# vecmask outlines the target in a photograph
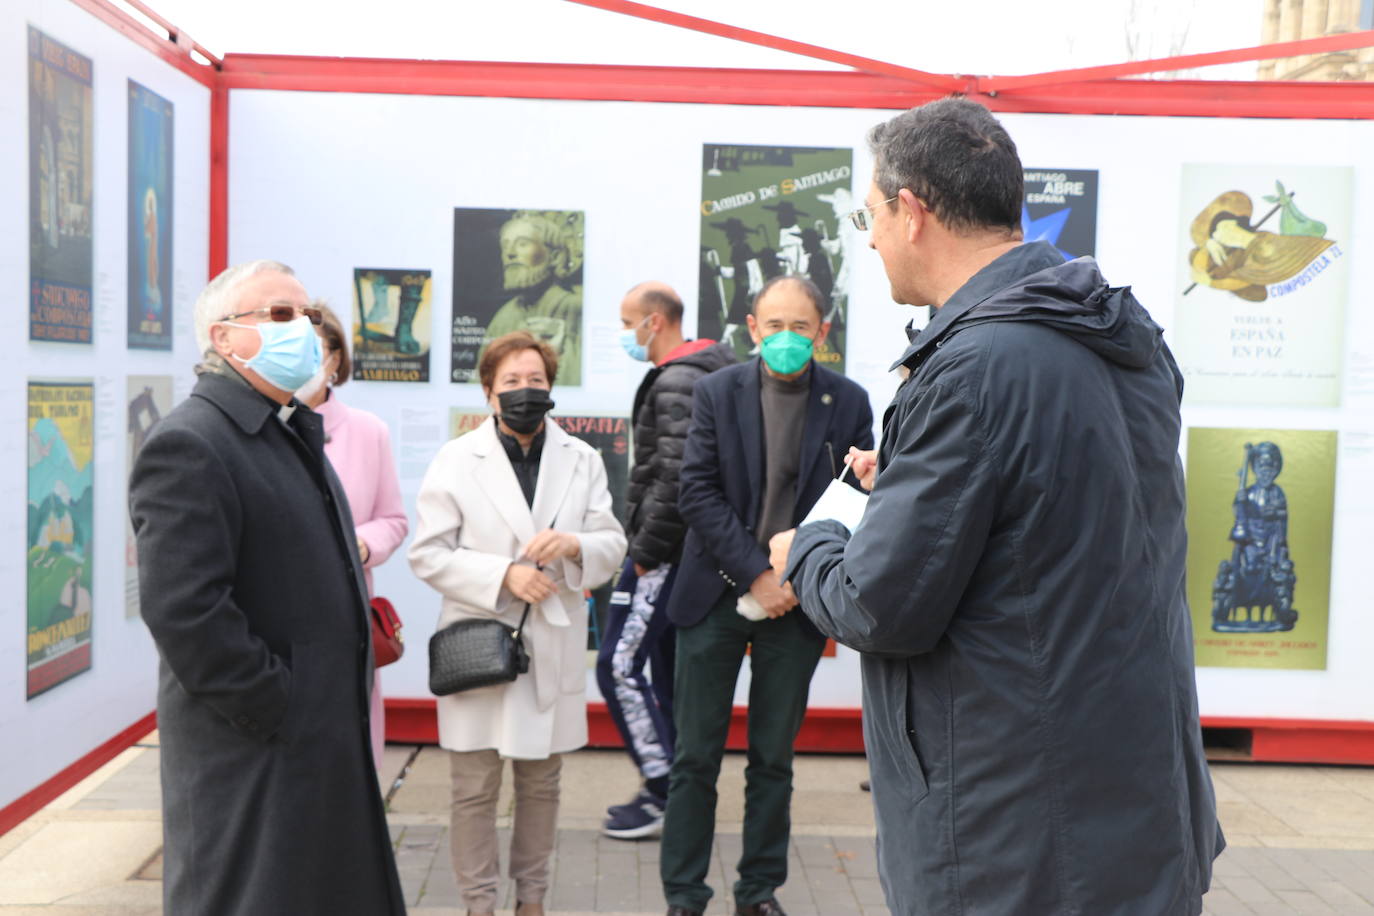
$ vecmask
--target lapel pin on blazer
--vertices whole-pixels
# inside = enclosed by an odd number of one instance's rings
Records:
[[[829,393],[824,393],[821,397],[821,404],[828,406],[833,402],[833,396]]]

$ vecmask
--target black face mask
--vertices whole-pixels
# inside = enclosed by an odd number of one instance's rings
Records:
[[[548,391],[540,388],[527,387],[498,393],[500,409],[499,416],[508,428],[517,433],[528,435],[536,431],[542,422],[546,413],[555,406],[555,402],[550,399]]]

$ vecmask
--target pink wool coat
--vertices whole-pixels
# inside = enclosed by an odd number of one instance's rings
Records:
[[[369,599],[374,595],[372,568],[384,563],[403,542],[408,531],[408,522],[402,503],[387,425],[376,415],[344,405],[332,388],[329,397],[314,410],[324,419],[325,452],[343,486],[354,519],[356,536],[366,543],[369,553],[364,570]],[[385,727],[380,676],[375,676],[370,699],[370,730],[375,763],[380,766]]]
[[[326,438],[325,451],[345,490],[355,523],[357,536],[367,544],[369,556],[364,565],[369,597],[373,594],[372,568],[383,564],[403,542],[408,531],[408,524],[402,501],[387,425],[376,415],[344,405],[332,389],[329,397],[314,410],[323,417]]]

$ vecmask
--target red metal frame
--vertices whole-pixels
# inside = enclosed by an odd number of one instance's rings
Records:
[[[568,0],[573,3],[726,38],[851,67],[862,72],[890,76],[911,81],[946,93],[963,91],[965,82],[952,75],[935,74],[738,27],[626,0]]]
[[[155,713],[149,713],[43,783],[0,810],[0,837],[30,817],[156,728]],[[17,753],[14,748],[9,753]]]
[[[217,80],[218,59],[193,42],[193,48],[212,62],[208,65],[196,62],[190,55],[190,49],[182,47],[169,37],[159,36],[133,17],[107,0],[70,0],[74,4],[107,24],[164,61],[206,86],[213,88]],[[163,20],[151,14],[137,0],[129,0],[129,4],[162,25]]]
[[[1137,75],[1250,61],[1265,60],[1364,48],[1374,45],[1374,29],[1349,33],[1215,52],[1210,52],[1131,62],[1113,65],[1052,71],[1022,76],[980,78],[977,85],[978,91],[988,93],[1073,82],[1099,81]]]

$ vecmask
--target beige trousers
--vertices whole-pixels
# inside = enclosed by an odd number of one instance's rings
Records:
[[[475,913],[487,913],[496,909],[500,878],[496,826],[497,804],[504,762],[495,749],[466,752],[450,752],[452,791],[450,842],[455,879],[466,907]],[[554,755],[542,760],[512,760],[515,800],[508,874],[515,882],[518,903],[542,903],[550,883],[550,860],[555,846],[561,755]]]

